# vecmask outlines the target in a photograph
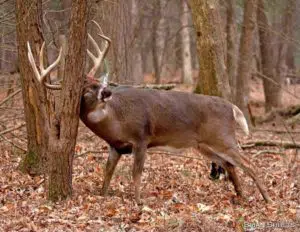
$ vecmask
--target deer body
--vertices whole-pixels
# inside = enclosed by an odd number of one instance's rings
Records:
[[[85,125],[93,131],[97,135],[102,138],[113,147],[123,153],[121,150],[126,147],[126,150],[132,150],[132,146],[137,146],[142,141],[147,144],[147,147],[164,146],[171,146],[177,148],[197,147],[200,142],[207,143],[212,143],[212,140],[223,139],[225,135],[234,133],[235,128],[232,105],[224,100],[216,97],[171,91],[163,91],[146,89],[124,88],[116,91],[112,93],[112,99],[105,103],[101,102],[92,107],[88,106],[83,98],[81,105],[81,111],[80,116]],[[88,115],[97,113],[98,110],[98,115],[107,114],[98,120],[89,119]],[[102,104],[102,108],[98,106]]]
[[[234,166],[238,166],[242,168],[254,179],[261,191],[265,199],[269,199],[262,185],[257,178],[255,172],[251,169],[249,161],[239,153],[235,136],[236,122],[240,125],[245,132],[248,133],[248,127],[245,119],[241,111],[234,105],[218,97],[171,91],[165,91],[145,89],[127,88],[116,89],[108,99],[99,100],[99,96],[101,89],[100,85],[94,84],[89,84],[84,89],[81,104],[80,116],[85,125],[110,145],[110,154],[106,169],[105,177],[103,187],[103,195],[107,192],[108,186],[115,168],[122,154],[133,153],[134,157],[133,178],[135,186],[135,196],[138,203],[140,200],[140,194],[139,190],[141,179],[142,170],[145,162],[147,148],[158,146],[170,146],[176,148],[185,148],[192,147],[198,150],[202,154],[226,168],[238,194],[241,194],[241,189],[234,170]]]
[[[122,154],[133,153],[134,158],[133,171],[133,180],[135,188],[135,200],[140,203],[140,188],[142,171],[146,157],[146,148],[158,146],[169,146],[177,148],[183,148],[192,147],[226,169],[238,195],[242,195],[241,188],[235,170],[235,166],[242,168],[254,181],[266,202],[270,201],[267,191],[257,176],[257,172],[248,160],[239,152],[235,136],[236,121],[247,134],[249,132],[245,117],[238,107],[222,99],[217,97],[170,91],[164,91],[130,88],[117,88],[111,91],[107,88],[107,79],[101,84],[97,83],[94,77],[97,70],[100,66],[107,52],[111,42],[103,33],[98,23],[94,22],[100,32],[99,36],[106,41],[102,51],[89,33],[88,37],[97,52],[96,56],[87,50],[89,57],[93,60],[94,66],[87,75],[87,80],[83,90],[80,109],[80,118],[88,128],[110,145],[110,152],[106,167],[102,193],[106,194],[112,176],[116,166]],[[58,64],[62,56],[62,51],[55,62],[48,67],[44,69],[43,58],[44,43],[39,54],[39,69],[36,64],[28,41],[28,58],[36,78],[44,87],[57,90],[61,89],[61,84],[51,84],[46,82],[46,77]]]

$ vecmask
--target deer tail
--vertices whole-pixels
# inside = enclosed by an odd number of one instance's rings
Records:
[[[235,105],[233,105],[232,111],[233,109],[233,114],[234,118],[238,125],[239,125],[246,135],[249,135],[249,128],[245,117],[242,111]]]

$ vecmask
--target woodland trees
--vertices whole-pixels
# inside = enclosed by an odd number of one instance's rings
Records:
[[[250,99],[249,83],[252,77],[262,79],[265,99],[265,113],[281,106],[282,94],[285,88],[284,81],[292,76],[296,81],[299,74],[297,67],[299,56],[297,48],[298,30],[298,0],[281,1],[261,0],[238,1],[230,0],[162,0],[94,1],[90,5],[83,1],[48,1],[9,0],[0,2],[1,8],[0,24],[1,38],[0,60],[1,72],[0,81],[2,93],[7,97],[13,97],[18,90],[18,81],[21,80],[27,135],[27,153],[22,163],[23,170],[29,174],[51,173],[48,184],[60,181],[68,188],[53,189],[53,199],[59,195],[68,196],[71,190],[72,157],[78,125],[78,109],[84,70],[90,66],[89,62],[85,63],[86,47],[92,48],[86,42],[87,29],[96,38],[95,31],[87,25],[88,20],[96,20],[102,26],[103,32],[112,39],[112,47],[107,60],[112,81],[128,84],[183,82],[199,93],[221,96],[237,104],[247,115]],[[28,62],[26,44],[29,40],[36,60],[43,41],[47,44],[47,55],[44,59],[50,63],[57,57],[60,45],[64,46],[64,56],[57,76],[64,79],[64,88],[62,92],[46,91],[35,79]],[[20,80],[10,74],[15,72],[20,73]],[[2,122],[1,130],[7,129]],[[47,166],[50,157],[51,166]],[[68,177],[62,180],[62,176]]]

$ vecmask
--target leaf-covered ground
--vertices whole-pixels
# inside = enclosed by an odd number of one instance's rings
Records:
[[[74,193],[72,198],[55,204],[48,202],[45,198],[45,192],[43,184],[43,177],[31,177],[20,172],[17,168],[20,160],[20,155],[9,146],[1,145],[0,168],[0,231],[125,231],[242,231],[241,227],[244,223],[267,222],[275,222],[290,223],[290,227],[296,223],[296,207],[300,205],[299,178],[289,171],[288,166],[294,150],[282,151],[282,154],[259,154],[257,149],[252,148],[244,151],[252,162],[261,172],[260,177],[265,183],[274,203],[270,204],[265,204],[252,180],[240,170],[238,171],[246,198],[245,200],[237,199],[232,186],[230,182],[223,180],[213,181],[209,179],[209,162],[192,151],[187,151],[179,154],[199,159],[186,158],[151,152],[148,156],[144,171],[142,189],[143,206],[137,206],[133,200],[131,173],[132,156],[124,156],[120,161],[111,184],[111,190],[109,196],[103,197],[99,195],[107,154],[106,144],[82,127],[77,148],[77,154],[83,154],[75,158],[73,180]],[[252,136],[256,138],[284,139],[284,137],[264,132],[257,132]],[[282,228],[276,231],[297,231],[296,228]],[[101,151],[100,153],[89,152],[83,155],[86,150]]]
[[[53,204],[47,201],[44,186],[44,176],[31,177],[20,172],[18,166],[22,156],[19,150],[10,144],[1,140],[0,151],[0,231],[133,231],[219,231],[244,231],[251,226],[256,226],[255,231],[300,231],[300,209],[296,210],[300,205],[300,162],[298,158],[298,169],[289,170],[289,166],[295,150],[283,150],[279,147],[265,147],[244,149],[247,156],[260,172],[259,176],[265,184],[270,195],[274,202],[269,204],[265,204],[254,182],[238,168],[238,175],[242,185],[245,199],[237,199],[232,184],[224,179],[215,181],[209,180],[209,162],[191,150],[178,153],[187,157],[180,157],[158,152],[149,152],[143,174],[142,192],[143,206],[138,206],[134,203],[131,174],[132,156],[123,156],[118,166],[111,183],[109,195],[105,197],[99,195],[103,179],[104,168],[108,154],[106,144],[81,125],[76,150],[76,156],[74,160],[73,187],[73,198]],[[295,141],[300,141],[300,134],[294,133],[275,133],[267,130],[286,130],[282,125],[272,123],[259,127],[252,134],[252,139],[291,141],[291,135]],[[9,134],[6,138],[25,148],[24,129]],[[7,125],[20,123],[21,116],[8,121]],[[245,143],[248,139],[239,134],[238,138],[241,143]],[[292,131],[300,131],[298,124]],[[260,150],[269,150],[261,154]]]

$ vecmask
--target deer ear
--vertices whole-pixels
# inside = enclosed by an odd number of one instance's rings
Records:
[[[104,88],[101,92],[101,100],[106,102],[107,101],[111,99],[112,92],[110,92],[112,91],[106,88]]]

